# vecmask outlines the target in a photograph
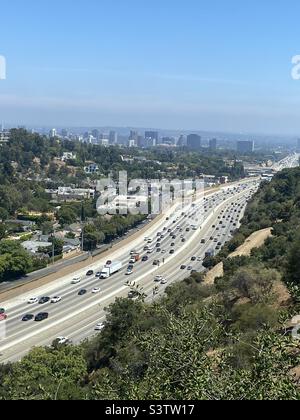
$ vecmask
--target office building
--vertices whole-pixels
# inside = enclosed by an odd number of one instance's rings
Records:
[[[68,131],[66,129],[62,129],[61,131],[61,135],[63,138],[67,138],[69,135]]]
[[[3,128],[0,132],[0,145],[3,144],[7,143],[8,142],[10,137],[10,133],[9,130],[4,130]]]
[[[133,139],[129,139],[128,143],[128,147],[130,148],[138,146],[137,145],[137,140]]]
[[[145,134],[145,139],[150,140],[152,140],[155,145],[158,144],[159,138],[159,133],[156,131],[146,131]]]
[[[57,132],[55,128],[54,128],[50,130],[49,135],[50,138],[55,138],[57,136]]]
[[[109,141],[110,145],[116,145],[118,142],[118,135],[116,131],[111,130],[109,133]]]
[[[98,129],[93,129],[92,132],[92,136],[98,140],[100,137],[100,133]]]
[[[209,147],[210,151],[216,151],[217,149],[217,139],[213,138],[215,139],[210,139],[209,142]]]
[[[201,148],[201,136],[200,136],[196,134],[189,134],[187,138],[187,147],[192,150],[200,150]]]
[[[240,154],[247,153],[253,153],[254,151],[254,141],[238,141],[237,144],[237,149],[238,153],[242,153]]]
[[[182,147],[186,146],[186,137],[183,135],[181,135],[178,140],[177,143],[177,147]]]

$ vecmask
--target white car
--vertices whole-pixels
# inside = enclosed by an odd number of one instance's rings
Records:
[[[126,273],[127,277],[128,276],[133,274],[133,271],[132,270],[128,270]]]
[[[51,303],[57,303],[61,302],[62,298],[58,296],[56,296],[51,299]]]
[[[92,291],[93,294],[96,294],[100,293],[101,289],[97,287],[95,287]]]
[[[102,331],[104,329],[105,325],[104,323],[98,323],[95,327],[95,331]]]
[[[163,278],[161,281],[161,284],[164,285],[168,283],[167,279]]]
[[[74,277],[71,283],[71,284],[76,285],[74,284],[79,284],[81,282],[81,278],[79,277]]]
[[[64,337],[57,337],[55,341],[56,342],[58,343],[56,344],[62,345],[67,344],[71,341],[68,338]]]
[[[157,282],[161,282],[163,280],[163,276],[159,275],[155,276],[155,277],[154,281]]]
[[[103,272],[100,271],[96,273],[96,277],[99,277],[97,278],[101,277],[101,273]]]
[[[38,298],[34,297],[36,298],[31,298],[28,300],[28,304],[35,304],[39,302],[39,298]]]

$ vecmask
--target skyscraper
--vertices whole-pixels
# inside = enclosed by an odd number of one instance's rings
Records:
[[[200,136],[196,134],[189,134],[187,138],[187,147],[192,150],[200,150],[201,148],[201,136]]]
[[[109,143],[112,145],[116,145],[118,142],[118,133],[117,135],[116,131],[111,130],[109,134]]]
[[[186,145],[186,137],[183,135],[181,135],[178,140],[177,142],[177,146],[180,147],[182,147]]]
[[[50,138],[53,138],[57,136],[57,132],[55,128],[54,128],[50,130],[49,135]]]
[[[159,140],[159,133],[156,131],[146,131],[145,134],[146,143],[150,146],[156,146],[158,144]]]
[[[247,153],[253,153],[254,151],[254,141],[238,141],[237,144],[237,149],[238,153],[242,153],[240,154]]]
[[[216,151],[217,149],[217,139],[213,138],[215,139],[210,139],[209,142],[209,149],[212,151]]]

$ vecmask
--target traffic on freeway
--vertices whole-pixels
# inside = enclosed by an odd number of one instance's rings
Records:
[[[191,273],[204,271],[203,262],[205,257],[215,255],[232,236],[234,232],[240,225],[247,203],[258,188],[259,182],[256,178],[241,182],[226,186],[208,194],[185,208],[178,206],[171,208],[160,221],[149,228],[146,234],[112,254],[109,259],[63,278],[58,278],[55,282],[7,302],[1,303],[8,317],[6,321],[6,335],[0,342],[0,362],[20,360],[32,347],[39,345],[49,345],[56,340],[60,343],[79,342],[96,334],[103,329],[105,321],[105,309],[119,297],[137,299],[141,293],[147,303],[164,294],[166,287],[191,275]]]

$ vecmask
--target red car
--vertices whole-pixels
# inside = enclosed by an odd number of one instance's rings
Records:
[[[7,315],[4,313],[2,314],[0,314],[0,321],[3,321],[7,319]]]

